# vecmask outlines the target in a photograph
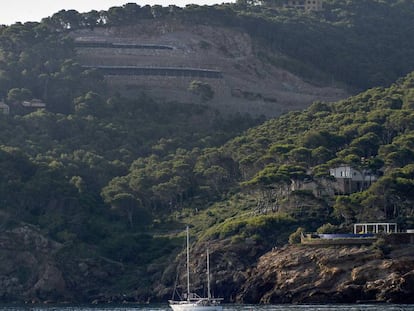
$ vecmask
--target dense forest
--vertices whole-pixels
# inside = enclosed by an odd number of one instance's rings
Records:
[[[231,237],[235,245],[247,237],[261,241],[264,252],[276,244],[288,243],[289,235],[297,230],[314,230],[349,231],[349,225],[356,221],[384,220],[395,221],[403,228],[413,228],[414,221],[414,72],[414,3],[409,0],[327,0],[321,12],[307,12],[279,7],[270,1],[259,4],[249,1],[211,6],[189,5],[185,7],[140,6],[132,3],[99,12],[61,11],[36,23],[17,24],[0,27],[0,98],[10,106],[10,114],[0,114],[0,163],[2,171],[0,179],[0,230],[16,227],[23,223],[34,225],[47,236],[64,244],[80,256],[87,252],[129,264],[145,266],[181,249],[182,243],[170,234],[181,230],[190,222],[201,239],[210,240]],[[96,70],[83,68],[77,61],[74,43],[67,34],[79,28],[118,27],[144,19],[178,20],[189,25],[206,23],[241,28],[255,38],[255,44],[269,47],[277,56],[265,59],[308,79],[331,78],[343,83],[351,90],[365,90],[350,98],[336,103],[313,102],[305,111],[291,112],[272,120],[235,114],[224,116],[208,106],[156,101],[144,94],[136,98],[126,98],[109,90],[101,73]],[[351,194],[331,194],[333,180],[328,169],[344,163],[358,170],[377,175],[379,179],[368,188]],[[45,109],[35,110],[21,104],[37,98],[47,104]]]

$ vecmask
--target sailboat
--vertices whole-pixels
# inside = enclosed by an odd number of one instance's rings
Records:
[[[220,304],[222,298],[214,298],[211,296],[210,283],[209,258],[209,252],[207,248],[207,282],[208,288],[207,293],[207,297],[201,297],[194,293],[190,292],[190,273],[189,264],[190,260],[189,255],[189,230],[188,225],[186,229],[187,238],[186,242],[187,260],[186,267],[187,265],[187,292],[182,299],[178,300],[169,300],[169,306],[175,311],[221,311],[222,307]]]

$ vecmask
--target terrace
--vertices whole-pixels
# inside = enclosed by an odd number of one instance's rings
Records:
[[[358,223],[354,224],[354,233],[326,233],[322,234],[318,233],[305,233],[301,234],[301,244],[308,245],[316,245],[320,246],[335,245],[368,245],[373,243],[379,239],[377,238],[383,238],[388,244],[414,244],[414,230],[407,230],[404,232],[399,232],[398,227],[396,223],[391,223],[380,222],[376,223]]]

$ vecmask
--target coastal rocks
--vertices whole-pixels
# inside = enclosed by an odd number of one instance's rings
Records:
[[[124,277],[126,270],[121,263],[96,255],[91,249],[84,253],[78,250],[75,245],[66,246],[44,236],[39,229],[30,225],[23,225],[0,231],[0,302],[5,303],[12,302],[29,303],[64,302],[92,302],[101,303],[131,301],[137,301],[135,293],[124,293],[117,289],[116,285],[120,278]]]
[[[333,246],[327,247],[287,246],[265,253],[269,245],[244,239],[232,244],[230,240],[209,241],[212,293],[217,297],[224,297],[227,302],[250,303],[352,303],[364,301],[377,302],[414,303],[414,245],[405,245],[382,248],[370,246]],[[0,231],[0,302],[76,302],[89,303],[164,302],[171,297],[177,274],[177,262],[186,258],[178,258],[174,261],[175,254],[171,254],[171,263],[159,262],[146,266],[138,267],[105,258],[94,252],[92,247],[87,249],[75,245],[65,246],[43,236],[39,230],[29,225],[24,225],[16,228]],[[194,290],[201,293],[206,290],[205,246],[200,243],[193,249],[191,269],[192,277],[192,286]]]
[[[250,239],[241,239],[236,242],[229,239],[222,239],[218,242],[210,243],[208,245],[210,256],[211,288],[212,293],[217,297],[224,297],[226,301],[234,303],[241,287],[246,281],[246,271],[250,271],[253,263],[257,261],[261,254],[265,252],[264,243],[259,243]],[[196,259],[194,263],[194,267],[195,275],[202,276],[193,281],[196,288],[203,289],[206,283],[205,277],[205,265],[202,260],[204,259],[203,254],[208,246],[201,244],[197,245],[194,251]]]
[[[385,255],[381,250],[368,246],[356,247],[335,246],[327,247],[315,247],[289,246],[269,252],[260,258],[256,268],[252,269],[241,288],[237,297],[237,302],[254,303],[315,303],[320,302],[353,303],[360,301],[367,301],[404,303],[410,303],[414,302],[412,295],[414,284],[414,245],[406,245],[390,250]]]
[[[40,267],[38,280],[28,292],[26,295],[29,297],[32,297],[32,300],[47,301],[51,300],[54,301],[61,301],[62,298],[65,297],[66,289],[66,284],[61,271],[57,268],[53,262],[47,262]]]
[[[67,291],[71,297],[76,297],[73,301],[77,302],[98,303],[119,303],[125,300],[132,300],[129,296],[126,299],[126,294],[117,289],[117,284],[127,271],[122,263],[99,256],[90,249],[83,254],[75,248],[67,248],[60,252],[59,260],[60,264],[59,268],[63,271]]]
[[[35,302],[49,300],[60,301],[66,299],[66,285],[62,274],[59,270],[53,256],[62,246],[62,245],[46,238],[35,228],[29,225],[26,225],[8,230],[4,230],[0,232],[0,246],[1,250],[0,257],[0,298],[2,302],[21,301]]]

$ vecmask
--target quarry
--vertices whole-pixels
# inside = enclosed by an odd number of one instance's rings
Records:
[[[271,117],[276,116],[288,111],[303,109],[315,101],[332,102],[349,96],[344,87],[339,87],[335,84],[318,81],[308,81],[266,60],[262,55],[269,55],[274,58],[279,56],[255,43],[254,39],[238,29],[204,25],[185,25],[173,20],[143,20],[132,26],[102,27],[73,31],[71,35],[75,41],[79,60],[82,65],[89,68],[96,68],[102,71],[112,90],[127,96],[135,96],[145,93],[159,100],[189,103],[207,104],[225,113],[246,113]],[[212,99],[205,101],[188,90],[191,81],[200,81],[209,85],[215,94]]]

